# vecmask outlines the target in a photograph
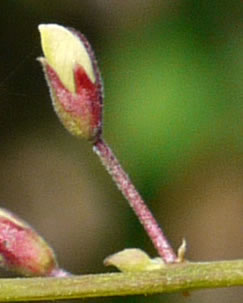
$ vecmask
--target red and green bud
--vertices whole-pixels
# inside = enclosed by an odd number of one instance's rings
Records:
[[[54,24],[49,24],[45,25],[39,25],[39,29],[41,38],[41,44],[45,58],[39,58],[44,70],[45,75],[50,91],[54,108],[58,116],[63,124],[71,134],[94,141],[98,139],[101,133],[102,123],[102,114],[103,88],[100,74],[95,57],[90,45],[85,37],[80,33],[75,30]]]
[[[19,274],[26,276],[52,276],[52,273],[58,270],[56,259],[53,251],[43,239],[43,238],[34,231],[29,225],[19,218],[8,211],[0,208],[0,266],[8,270],[12,270]]]

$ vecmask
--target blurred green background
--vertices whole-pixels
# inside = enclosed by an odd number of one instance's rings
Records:
[[[110,144],[163,228],[172,245],[176,250],[184,236],[188,243],[187,257],[191,260],[214,260],[242,258],[243,238],[242,234],[243,200],[243,145],[242,134],[243,128],[242,71],[243,59],[241,1],[192,1],[127,0],[93,1],[64,0],[20,1],[7,0],[0,3],[0,133],[0,196],[1,206],[14,211],[34,226],[55,249],[61,266],[76,274],[107,271],[102,262],[105,257],[124,248],[137,247],[144,249],[152,256],[157,255],[149,240],[129,207],[93,153],[89,144],[71,137],[63,128],[53,112],[45,81],[39,63],[34,59],[41,55],[37,25],[41,23],[57,23],[74,27],[86,35],[95,49],[105,83],[104,135]],[[243,290],[231,289],[194,292],[188,299],[180,294],[100,299],[87,302],[200,302],[241,303],[243,298]],[[1,276],[7,275],[1,270]]]

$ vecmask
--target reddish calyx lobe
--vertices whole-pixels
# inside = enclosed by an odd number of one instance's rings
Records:
[[[75,93],[70,92],[64,85],[52,67],[46,62],[46,70],[49,83],[52,92],[55,96],[53,101],[55,109],[64,125],[72,134],[84,137],[90,140],[96,140],[99,136],[101,132],[102,106],[102,94],[100,84],[96,82],[92,82],[81,65],[76,65],[74,69]]]
[[[0,262],[2,266],[15,271],[26,276],[47,276],[56,268],[56,264],[52,250],[47,247],[45,243],[31,228],[16,224],[16,223],[7,219],[0,219]]]

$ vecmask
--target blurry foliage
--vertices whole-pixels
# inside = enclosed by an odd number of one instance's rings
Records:
[[[242,183],[243,153],[242,57],[240,1],[156,1],[78,1],[73,0],[2,1],[0,5],[1,16],[0,115],[1,147],[0,200],[4,207],[10,208],[32,223],[56,248],[60,261],[68,269],[76,272],[103,271],[102,258],[126,247],[138,246],[154,253],[150,244],[129,208],[89,149],[86,142],[79,142],[69,136],[58,122],[52,111],[48,94],[40,68],[34,58],[41,55],[37,25],[44,22],[54,22],[75,27],[86,34],[96,51],[105,84],[105,136],[158,218],[175,247],[179,245],[181,238],[185,235],[189,243],[189,255],[195,259],[232,258],[240,256],[243,241],[241,231],[242,223]],[[192,295],[189,302],[241,302],[239,290],[219,290]],[[156,296],[144,299],[140,297],[128,298],[125,302],[176,302],[185,301],[181,295],[171,296]],[[103,302],[124,302],[125,299],[115,298]],[[210,220],[210,214],[216,214]]]

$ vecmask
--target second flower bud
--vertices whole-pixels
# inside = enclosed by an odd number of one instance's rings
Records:
[[[50,91],[54,108],[61,121],[70,133],[79,137],[85,138],[89,140],[96,141],[100,135],[102,130],[102,114],[103,88],[100,74],[95,57],[90,45],[84,36],[76,31],[56,24],[38,25],[41,37],[41,45],[44,53],[44,57],[39,59],[43,67],[46,78]]]

